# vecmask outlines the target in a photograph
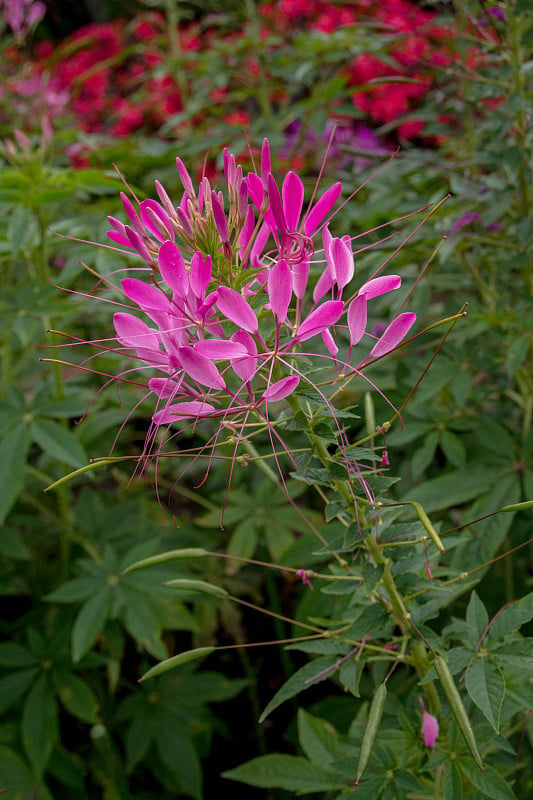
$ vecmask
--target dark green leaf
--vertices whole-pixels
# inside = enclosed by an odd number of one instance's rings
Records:
[[[43,673],[37,680],[28,695],[22,713],[21,733],[24,747],[30,761],[38,776],[43,773],[55,743],[58,731],[57,708],[53,693],[49,684],[48,675]]]
[[[23,483],[24,466],[31,441],[25,423],[19,423],[6,434],[0,442],[0,525],[3,523]]]
[[[495,640],[503,636],[507,633],[515,631],[528,622],[533,618],[533,592],[518,600],[508,605],[497,615],[490,629],[489,635],[491,640]]]
[[[84,466],[88,460],[86,453],[78,440],[70,430],[56,422],[45,419],[36,419],[32,424],[31,429],[33,438],[45,453],[60,462],[66,463],[76,468]]]
[[[467,691],[474,703],[478,706],[498,734],[499,731],[500,714],[505,694],[505,684],[502,671],[487,658],[477,657],[468,667],[465,678],[465,683]]]
[[[443,777],[443,800],[463,800],[463,792],[461,776],[460,772],[455,762],[452,760],[446,765]]]
[[[329,678],[335,673],[338,660],[330,656],[325,656],[312,661],[301,668],[285,683],[268,704],[261,716],[259,720],[260,723],[276,708],[288,699],[303,691],[313,685]]]
[[[473,785],[482,792],[484,797],[494,800],[517,800],[516,796],[505,779],[493,768],[486,765],[485,769],[482,773],[472,760],[465,758],[459,758],[458,762],[461,770]]]
[[[106,586],[83,605],[77,617],[72,630],[72,658],[74,662],[79,661],[96,640],[99,634],[103,631],[112,605],[113,595],[110,587]]]
[[[254,759],[234,769],[224,772],[221,776],[262,788],[281,788],[293,792],[315,792],[332,790],[341,782],[329,773],[304,758],[288,755],[266,755]]]

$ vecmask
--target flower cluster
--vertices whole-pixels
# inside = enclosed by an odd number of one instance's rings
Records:
[[[332,185],[304,209],[304,186],[296,172],[288,172],[280,188],[271,171],[270,146],[266,138],[261,149],[261,168],[246,175],[228,150],[223,151],[227,196],[214,190],[205,176],[197,189],[181,159],[175,160],[184,192],[176,205],[159,182],[155,184],[158,200],[148,198],[136,205],[122,193],[126,222],[110,217],[109,239],[124,251],[137,254],[145,264],[148,280],[130,277],[121,280],[122,291],[136,313],[120,310],[113,318],[119,350],[133,359],[135,369],[150,373],[146,387],[156,397],[153,427],[190,424],[200,419],[216,418],[223,423],[237,418],[243,427],[251,414],[269,422],[269,405],[292,397],[300,385],[318,390],[327,403],[327,388],[395,348],[414,324],[415,314],[408,312],[397,315],[370,347],[364,347],[368,302],[400,287],[400,276],[377,274],[353,291],[354,259],[351,236],[334,237],[327,226],[341,193],[341,183]],[[317,359],[322,377],[314,382],[300,358]],[[321,269],[316,281],[309,280],[312,266]],[[349,364],[357,346],[355,366]]]
[[[251,110],[261,86],[268,85],[268,101],[273,108],[285,103],[292,89],[265,65],[261,67],[246,41],[249,31],[220,32],[221,21],[214,17],[210,27],[193,22],[179,25],[178,38],[183,67],[179,76],[165,64],[164,53],[169,50],[167,22],[159,11],[140,13],[130,24],[120,20],[87,26],[76,32],[55,49],[50,42],[41,42],[38,48],[39,59],[35,67],[39,73],[50,72],[55,83],[71,96],[71,108],[82,131],[122,136],[141,130],[156,131],[184,109],[183,87],[198,79],[197,89],[204,93],[201,54],[213,48],[214,42],[228,46],[217,51],[229,78],[208,89],[211,103],[204,103],[195,124],[217,120],[242,126],[249,124]],[[412,117],[420,100],[434,83],[436,71],[451,63],[451,32],[437,25],[434,13],[420,9],[409,0],[385,0],[379,3],[363,0],[350,4],[297,2],[293,0],[262,3],[258,8],[259,35],[273,57],[273,49],[289,48],[295,35],[303,30],[325,34],[343,27],[369,24],[382,33],[383,55],[363,52],[354,57],[347,54],[346,63],[339,68],[347,84],[347,92],[362,119],[366,118],[374,125],[397,123],[399,136],[412,138],[423,133],[424,122]],[[230,88],[237,82],[243,82],[239,95],[243,104],[237,107]],[[231,98],[231,110],[225,110]]]

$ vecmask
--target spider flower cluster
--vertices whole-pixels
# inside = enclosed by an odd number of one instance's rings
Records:
[[[135,206],[125,194],[121,195],[128,222],[110,218],[109,238],[122,249],[137,253],[146,264],[147,279],[124,278],[121,286],[135,313],[120,311],[113,316],[117,342],[134,360],[136,369],[149,370],[148,386],[155,399],[153,426],[185,425],[203,418],[232,418],[253,412],[267,420],[269,405],[288,398],[310,380],[298,359],[303,355],[319,358],[325,372],[331,367],[334,381],[395,348],[414,324],[415,314],[407,312],[396,316],[358,364],[350,365],[352,350],[363,339],[367,324],[367,304],[377,297],[398,288],[402,281],[398,275],[377,276],[352,291],[355,268],[351,236],[333,237],[327,226],[341,193],[341,184],[337,182],[304,209],[304,184],[296,172],[288,172],[280,188],[272,174],[269,144],[263,141],[260,168],[245,175],[233,156],[224,150],[224,169],[228,195],[213,190],[205,176],[196,189],[183,162],[177,158],[177,168],[184,192],[179,205],[174,204],[159,181],[155,183],[158,199],[146,199]],[[321,273],[310,289],[310,265],[322,263]],[[346,345],[340,358],[340,343]]]

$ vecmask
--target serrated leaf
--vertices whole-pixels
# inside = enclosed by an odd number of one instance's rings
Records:
[[[341,665],[339,673],[339,679],[345,689],[356,697],[360,697],[359,686],[362,674],[362,667],[361,662],[357,661],[353,658],[349,658]]]
[[[23,482],[25,461],[31,442],[25,423],[19,423],[4,436],[0,442],[0,484],[1,488],[0,497],[0,525],[3,523],[14,502]]]
[[[32,422],[31,430],[34,441],[38,444],[45,453],[60,462],[66,463],[76,468],[84,466],[87,463],[88,459],[84,449],[81,445],[78,440],[70,430],[51,420],[43,419],[37,419]]]
[[[452,760],[446,765],[443,777],[443,800],[463,800],[463,792],[461,776],[458,768],[455,762]]]
[[[77,617],[72,630],[72,658],[74,662],[78,662],[94,643],[104,628],[112,605],[113,595],[110,587],[106,586],[83,605]]]
[[[327,791],[333,789],[342,782],[337,778],[304,758],[290,755],[274,754],[256,758],[234,769],[222,773],[222,777],[246,783],[252,786],[263,788],[280,788],[294,792],[310,792]]]
[[[487,627],[489,621],[489,617],[485,607],[474,590],[471,595],[466,614],[466,621],[468,629],[471,635],[475,640],[474,644],[481,638]]]
[[[461,770],[472,784],[483,793],[484,797],[494,800],[517,800],[516,796],[502,776],[496,770],[489,766],[485,766],[485,770],[482,773],[477,766],[469,759],[461,758],[457,760]]]
[[[324,766],[341,757],[342,753],[338,745],[339,734],[329,722],[312,715],[302,709],[298,710],[298,732],[299,742],[304,753],[311,762],[320,764]]]
[[[510,632],[518,630],[521,626],[533,619],[533,591],[519,600],[505,607],[494,620],[491,626],[489,633],[491,640],[496,639]]]
[[[487,658],[477,657],[468,667],[465,678],[465,683],[468,693],[473,701],[483,713],[498,734],[499,730],[500,715],[505,693],[505,683],[502,671]]]
[[[32,765],[37,775],[41,775],[44,771],[56,741],[58,730],[57,708],[54,696],[50,687],[47,674],[41,674],[35,683],[27,697],[22,713],[21,734],[25,750]]]
[[[260,723],[276,708],[284,702],[307,688],[331,677],[335,671],[335,666],[338,660],[330,656],[324,656],[305,665],[301,668],[285,683],[268,704],[259,719]]]

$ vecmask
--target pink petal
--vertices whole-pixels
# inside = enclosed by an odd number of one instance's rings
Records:
[[[195,198],[196,194],[189,174],[184,164],[178,156],[176,159],[176,164],[180,179],[183,186],[186,194],[191,198]]]
[[[298,330],[297,339],[300,341],[304,341],[321,332],[325,329],[335,324],[339,319],[343,312],[344,305],[342,301],[327,301],[310,313],[307,318],[303,321]]]
[[[277,229],[283,233],[287,231],[287,224],[278,187],[274,178],[270,173],[267,178],[268,195],[269,199],[270,207]]]
[[[191,347],[186,346],[178,348],[178,352],[179,360],[183,368],[188,375],[203,385],[215,389],[225,389],[225,383],[218,370],[210,359],[197,352]]]
[[[204,259],[201,253],[197,251],[192,256],[190,264],[190,286],[196,297],[200,299],[204,298],[208,286],[212,276],[212,260],[209,254]]]
[[[397,346],[406,335],[416,320],[416,315],[412,312],[406,312],[401,314],[392,321],[382,335],[378,340],[370,352],[369,357],[379,357],[393,349]]]
[[[267,138],[265,138],[262,145],[261,158],[261,173],[263,184],[266,190],[267,182],[267,177],[271,172],[271,160],[269,142]]]
[[[293,264],[292,268],[293,284],[293,289],[294,293],[299,300],[303,299],[307,286],[310,266],[309,265],[309,261],[304,261]]]
[[[256,315],[247,302],[238,292],[228,287],[220,286],[218,290],[218,295],[216,304],[223,315],[243,329],[251,333],[256,333],[258,329],[258,321]]]
[[[334,280],[328,265],[327,265],[322,274],[319,278],[313,290],[313,300],[316,304],[325,294],[329,292],[334,285]]]
[[[227,220],[222,204],[216,192],[212,190],[211,195],[211,202],[213,213],[213,217],[222,242],[229,242],[229,232]]]
[[[298,385],[299,384],[300,378],[296,376],[288,376],[270,385],[263,395],[262,399],[271,402],[273,402],[281,400],[292,394]]]
[[[184,260],[180,250],[174,242],[168,240],[162,244],[159,250],[158,260],[159,270],[166,284],[182,298],[186,295],[188,287],[188,279]]]
[[[326,329],[320,333],[325,345],[331,355],[334,356],[338,353],[338,348],[329,330],[330,329]]]
[[[245,382],[249,382],[253,377],[256,372],[258,367],[257,360],[257,347],[255,342],[251,335],[245,331],[241,330],[235,332],[231,338],[231,340],[239,344],[245,349],[246,353],[244,357],[231,358],[231,364],[234,371],[239,378]]]
[[[142,347],[150,349],[159,350],[159,340],[157,332],[148,326],[141,320],[134,316],[128,313],[118,312],[113,316],[113,321],[118,340],[123,346],[137,348]]]
[[[347,316],[347,320],[350,337],[350,343],[352,347],[360,341],[365,332],[367,321],[367,300],[365,295],[358,294],[349,305]]]
[[[139,305],[142,309],[147,310],[152,309],[165,312],[170,311],[170,300],[163,291],[138,279],[130,278],[126,278],[121,281],[123,290],[127,297]]]
[[[170,378],[151,378],[148,382],[149,387],[152,392],[157,395],[160,399],[172,397],[176,394],[179,389],[182,382],[182,378],[177,382]]]
[[[439,734],[439,724],[436,717],[427,712],[423,701],[421,697],[418,697],[423,713],[422,730],[425,746],[433,749]]]
[[[257,209],[260,210],[261,208],[264,196],[264,188],[263,183],[259,177],[259,176],[254,173],[250,173],[246,179],[249,195]]]
[[[216,412],[216,408],[209,403],[198,401],[186,401],[171,405],[157,412],[153,416],[152,421],[155,425],[170,424],[174,422],[196,418],[209,415]]]
[[[284,322],[287,316],[288,309],[292,295],[292,275],[289,267],[283,258],[273,266],[268,275],[268,294],[272,311],[280,322]]]
[[[299,223],[303,203],[304,193],[304,188],[303,183],[297,174],[293,171],[289,171],[286,176],[282,186],[282,197],[284,213],[287,225],[289,231],[295,231]]]
[[[337,284],[341,290],[352,281],[354,273],[354,261],[351,249],[339,238],[334,238],[330,247],[330,256],[334,264],[334,270]]]
[[[383,276],[372,279],[365,283],[359,290],[359,296],[364,294],[367,299],[371,299],[398,288],[401,284],[401,277],[397,275],[392,275],[388,276]]]
[[[196,343],[194,347],[195,351],[208,358],[214,360],[223,360],[248,355],[245,346],[234,340],[218,339],[214,338],[212,339],[205,339]]]
[[[337,201],[342,191],[342,184],[337,182],[321,196],[306,218],[304,224],[304,232],[306,236],[311,236],[327,216]]]

